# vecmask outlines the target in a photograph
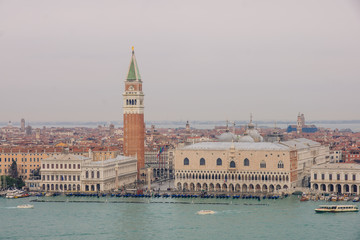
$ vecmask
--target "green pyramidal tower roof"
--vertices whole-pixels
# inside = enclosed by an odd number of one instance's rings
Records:
[[[129,81],[141,81],[141,78],[137,63],[134,52],[134,46],[132,49],[132,55],[128,72],[127,79]]]

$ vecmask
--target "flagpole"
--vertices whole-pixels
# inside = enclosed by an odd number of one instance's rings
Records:
[[[162,151],[162,147],[160,145],[159,151],[157,157],[158,157],[159,165],[159,178],[161,178],[161,157],[160,159]]]
[[[160,177],[161,173],[161,169],[160,158],[160,149],[159,152],[157,156],[159,159],[158,158],[159,164],[159,179],[161,176]],[[160,148],[161,150],[161,147]]]

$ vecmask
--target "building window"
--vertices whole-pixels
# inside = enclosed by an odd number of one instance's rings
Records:
[[[282,161],[279,161],[278,164],[278,168],[284,168],[284,165]]]
[[[87,170],[86,173],[86,178],[89,178],[89,174]]]
[[[249,159],[245,158],[244,161],[244,166],[249,166]]]
[[[78,164],[78,169],[80,169],[80,164]]]
[[[329,180],[332,180],[332,174],[329,174]]]
[[[45,164],[43,164],[43,169],[45,169]]]
[[[222,165],[222,161],[221,158],[218,158],[216,161],[216,166],[221,166]]]
[[[184,160],[184,165],[189,165],[189,160],[190,159],[186,158]]]
[[[314,180],[317,180],[317,175],[318,174],[314,173]]]
[[[71,169],[71,164],[69,164],[69,169]]]
[[[200,165],[205,165],[205,160],[206,159],[202,158],[200,160]]]
[[[354,182],[356,179],[356,175],[354,173],[352,179]]]
[[[97,178],[100,178],[100,173],[101,172],[97,171]]]
[[[345,181],[349,180],[348,179],[348,175],[346,173],[345,175]]]
[[[340,174],[337,174],[337,180],[340,180]]]
[[[260,168],[266,168],[266,163],[263,159],[260,164]]]
[[[94,178],[94,171],[91,171],[91,178]]]
[[[63,164],[60,164],[60,169],[64,168],[63,167]]]
[[[325,180],[325,174],[321,174],[321,179],[324,180]]]
[[[230,168],[235,168],[236,166],[235,162],[233,161],[231,161],[230,164]]]

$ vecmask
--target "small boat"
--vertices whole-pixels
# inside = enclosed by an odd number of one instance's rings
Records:
[[[353,202],[359,202],[359,197],[355,197],[353,200]]]
[[[337,212],[357,212],[359,211],[358,206],[354,205],[320,205],[319,208],[315,209],[316,214],[317,213],[332,212],[336,213]]]
[[[310,197],[305,195],[303,195],[300,200],[301,201],[309,201],[310,199]]]
[[[29,204],[25,204],[23,205],[18,205],[17,208],[26,209],[34,208],[34,205]]]
[[[330,199],[330,201],[334,202],[338,201],[338,197],[336,196],[332,196]]]
[[[215,214],[215,211],[209,210],[201,210],[197,212],[198,215],[202,215]]]
[[[16,190],[11,190],[7,191],[6,198],[11,199],[18,198],[29,197],[29,194],[25,193],[24,191],[15,189]]]

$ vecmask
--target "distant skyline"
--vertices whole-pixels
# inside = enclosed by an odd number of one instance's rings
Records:
[[[65,0],[61,1],[20,1],[2,0],[0,4],[0,55],[1,107],[0,122],[19,122],[21,118],[31,121],[122,121],[122,96],[131,54],[131,46],[135,46],[135,52],[143,82],[146,121],[171,120],[175,121],[198,120],[220,121],[247,120],[252,112],[256,121],[296,121],[298,112],[304,113],[306,121],[327,120],[349,120],[360,119],[358,92],[360,85],[360,2],[355,0],[337,1],[333,0],[271,1],[250,0],[234,1],[114,1]]]

